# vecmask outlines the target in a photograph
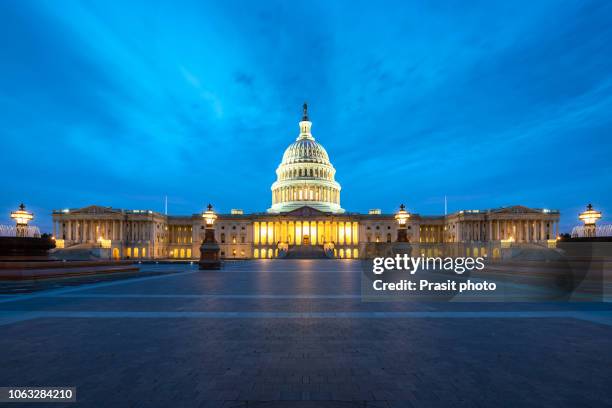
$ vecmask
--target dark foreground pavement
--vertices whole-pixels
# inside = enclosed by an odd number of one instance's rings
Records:
[[[180,267],[183,272],[64,287],[13,296],[0,296],[0,386],[76,386],[78,406],[322,407],[501,406],[612,406],[612,305],[604,303],[530,303],[364,302],[360,299],[361,271],[358,261],[262,260],[227,264],[223,271],[201,272],[189,265],[144,265],[151,272]]]

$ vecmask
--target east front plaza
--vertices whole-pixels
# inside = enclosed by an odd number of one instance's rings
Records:
[[[25,284],[0,296],[0,385],[5,386],[76,386],[77,406],[98,407],[454,407],[548,407],[611,406],[612,351],[612,306],[608,296],[598,301],[491,302],[487,301],[363,301],[361,289],[363,265],[368,261],[349,259],[260,259],[226,262],[220,271],[200,271],[195,263],[141,263],[141,271],[123,279],[87,278]],[[542,290],[541,286],[520,282],[511,286],[519,294]],[[427,281],[446,281],[448,275],[421,274]]]

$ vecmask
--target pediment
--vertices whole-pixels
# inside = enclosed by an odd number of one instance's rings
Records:
[[[327,215],[329,214],[327,213],[319,210],[312,207],[307,206],[303,206],[288,212],[284,213],[284,215],[303,217],[309,217]]]
[[[503,214],[523,214],[536,213],[540,213],[540,211],[525,206],[517,205],[515,206],[504,207],[502,208],[496,209],[491,211],[492,213]]]
[[[69,211],[73,214],[117,214],[121,212],[120,210],[114,209],[111,207],[106,207],[94,205],[89,206],[78,209]]]

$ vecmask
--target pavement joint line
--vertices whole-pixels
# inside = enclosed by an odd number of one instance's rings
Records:
[[[145,299],[154,298],[163,298],[210,299],[361,299],[362,295],[351,294],[339,295],[293,295],[289,294],[285,295],[273,295],[259,294],[255,295],[241,294],[95,294],[67,294],[49,295],[45,297],[70,298],[141,298]]]
[[[151,312],[133,311],[40,311],[0,311],[0,326],[18,321],[40,318],[150,318],[194,318],[225,319],[229,318],[264,319],[268,318],[275,319],[281,318],[288,319],[320,318],[365,319],[397,319],[426,318],[459,319],[463,318],[472,319],[483,318],[487,319],[562,318],[571,318],[611,326],[612,322],[612,311],[473,311],[422,311],[400,312],[234,312],[230,311],[220,312],[182,311],[178,312],[164,311]]]
[[[52,296],[85,290],[100,288],[125,284],[142,282],[144,281],[160,279],[172,277],[183,276],[199,272],[198,270],[192,271],[178,272],[160,275],[138,277],[107,282],[101,282],[89,284],[85,283],[81,285],[73,287],[67,287],[26,294],[12,295],[0,298],[0,303],[4,303],[20,301]]]

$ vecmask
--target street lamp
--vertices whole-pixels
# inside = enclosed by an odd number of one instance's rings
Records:
[[[199,269],[220,269],[221,264],[219,256],[220,248],[215,239],[215,233],[214,224],[217,216],[214,212],[211,204],[208,203],[207,210],[202,213],[202,216],[204,220],[204,224],[205,232],[204,239],[200,247],[200,254]]]
[[[11,218],[15,220],[16,224],[16,237],[27,237],[27,231],[28,223],[34,218],[32,213],[25,210],[25,204],[21,203],[18,210],[11,212]]]
[[[398,229],[397,242],[408,242],[407,231],[407,222],[411,215],[405,210],[404,204],[401,204],[398,212],[394,217],[398,224]]]
[[[586,237],[596,237],[596,222],[602,217],[602,213],[600,211],[594,210],[591,204],[587,204],[587,210],[579,214],[579,219],[584,222],[584,232]]]

